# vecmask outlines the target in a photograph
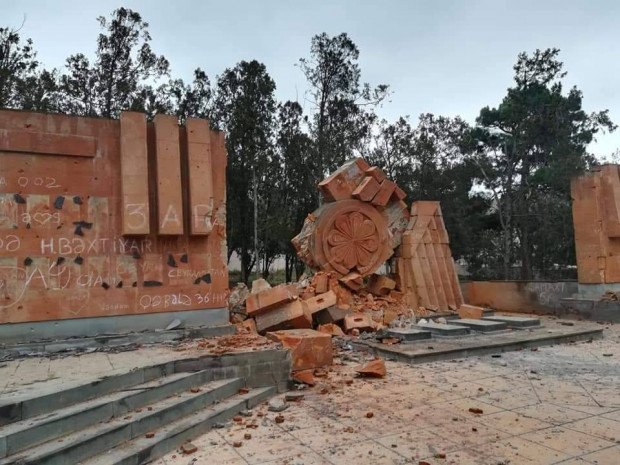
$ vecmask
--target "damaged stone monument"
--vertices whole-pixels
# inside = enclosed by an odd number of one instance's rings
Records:
[[[599,319],[609,321],[620,321],[620,303],[617,296],[620,291],[620,165],[608,164],[596,168],[582,176],[571,180],[571,192],[578,279],[578,293],[571,298],[561,299],[562,314],[579,316],[588,319]]]

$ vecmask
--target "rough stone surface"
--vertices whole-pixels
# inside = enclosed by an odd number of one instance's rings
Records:
[[[477,306],[466,304],[462,304],[458,310],[458,314],[460,318],[479,319],[483,317],[484,313],[484,308]]]
[[[382,359],[375,359],[359,366],[355,368],[355,372],[364,377],[375,377],[380,378],[384,377],[387,373],[385,363]]]
[[[279,342],[286,348],[291,349],[293,363],[292,364],[292,370],[303,370],[331,365],[333,361],[333,355],[331,339],[331,335],[309,329],[300,329],[298,330],[290,330],[278,331],[267,333],[267,337],[274,341]]]
[[[491,316],[486,316],[482,319],[486,321],[497,322],[501,322],[506,323],[510,327],[520,328],[527,327],[533,327],[540,326],[541,323],[539,318],[531,317],[510,316],[502,315],[495,315]]]
[[[270,287],[255,293],[253,292],[247,297],[245,302],[246,306],[246,311],[249,316],[254,316],[262,314],[285,303],[290,302],[299,296],[299,286],[296,284],[284,284],[274,287]]]
[[[492,321],[481,319],[470,319],[462,318],[457,320],[451,320],[454,324],[467,327],[474,331],[481,332],[486,332],[499,331],[507,329],[508,327],[507,323],[502,321]]]
[[[417,329],[399,328],[391,328],[388,330],[388,334],[390,337],[394,337],[404,342],[408,342],[421,340],[430,339],[432,336],[431,332]]]

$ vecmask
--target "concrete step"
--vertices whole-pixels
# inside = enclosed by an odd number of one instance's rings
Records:
[[[508,327],[516,329],[521,328],[536,327],[541,325],[539,318],[529,317],[510,316],[500,315],[496,315],[492,316],[486,316],[481,319],[494,322],[501,322],[506,323]]]
[[[38,464],[55,465],[74,464],[113,448],[118,445],[180,419],[221,400],[236,394],[244,383],[240,377],[226,380],[214,381],[202,386],[199,392],[193,393],[187,390],[158,401],[139,411],[125,412],[129,415],[112,418],[103,423],[95,424],[64,436],[38,445],[0,460],[0,465],[16,464]]]
[[[17,453],[25,449],[79,430],[97,423],[105,421],[123,415],[127,412],[136,409],[212,380],[212,372],[207,370],[194,373],[179,373],[135,386],[131,388],[79,403],[31,418],[12,423],[0,428],[0,443],[4,443],[4,447],[0,448],[0,458]]]
[[[430,331],[433,336],[460,336],[465,335],[469,333],[469,329],[464,326],[460,326],[453,324],[447,324],[437,323],[433,321],[429,321],[428,323],[421,325],[416,325],[416,329],[426,331]]]
[[[275,387],[255,388],[246,394],[238,394],[215,405],[201,410],[191,415],[165,425],[156,431],[152,438],[148,438],[142,435],[128,442],[83,462],[84,465],[139,465],[159,458],[183,443],[209,431],[216,423],[226,421],[243,410],[251,408],[277,393]],[[215,464],[218,458],[214,457]]]
[[[0,402],[0,426],[31,418],[60,409],[126,389],[154,380],[175,372],[174,362],[142,368],[117,375],[109,376],[85,383],[84,382],[64,383],[62,379],[48,383],[45,387],[41,388],[35,385],[25,389],[21,393],[3,398]]]
[[[474,331],[486,333],[488,332],[499,331],[507,329],[508,327],[507,323],[500,321],[491,321],[483,319],[459,319],[452,322],[458,325],[465,326]]]
[[[431,339],[432,335],[430,331],[420,330],[421,329],[401,328],[392,328],[388,330],[388,335],[391,337],[398,338],[403,343],[427,339]]]

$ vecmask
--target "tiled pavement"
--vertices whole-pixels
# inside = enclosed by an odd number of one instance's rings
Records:
[[[281,414],[285,421],[277,425],[274,420],[277,413],[268,412],[266,405],[255,408],[253,418],[260,425],[256,430],[238,424],[212,431],[193,442],[199,449],[194,455],[183,455],[176,451],[155,462],[159,465],[215,463],[225,465],[283,464],[287,465],[342,464],[456,464],[460,465],[595,464],[620,465],[620,327],[611,326],[606,332],[604,340],[502,354],[499,358],[487,356],[455,361],[409,366],[388,361],[388,376],[383,380],[363,380],[352,377],[352,361],[332,371],[323,384],[306,391],[303,402],[293,403]],[[482,409],[483,413],[478,415],[468,412],[471,407]],[[246,432],[252,435],[251,440],[243,439]],[[324,386],[331,392],[321,395]]]
[[[363,380],[352,377],[353,361],[343,361],[318,386],[304,391],[305,399],[283,411],[284,423],[275,424],[275,415],[262,405],[254,409],[253,418],[260,425],[254,430],[238,424],[215,430],[193,441],[199,450],[190,456],[174,451],[156,462],[160,465],[217,464],[305,464],[397,464],[426,462],[430,464],[565,464],[620,464],[620,325],[608,327],[602,340],[502,354],[499,358],[489,356],[411,366],[388,361],[388,376],[382,380]],[[167,347],[154,347],[130,352],[114,354],[97,353],[53,359],[33,358],[0,363],[0,394],[8,396],[49,383],[69,383],[100,375],[118,373],[140,366],[163,362],[181,355]],[[472,407],[483,409],[479,416],[468,411]],[[237,440],[242,443],[240,447],[232,447]]]

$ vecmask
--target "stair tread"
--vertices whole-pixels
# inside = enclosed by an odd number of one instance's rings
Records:
[[[143,435],[126,442],[108,451],[79,463],[83,465],[108,465],[130,457],[143,450],[151,448],[159,442],[169,434],[182,431],[193,425],[201,423],[236,405],[242,405],[248,400],[275,389],[271,387],[255,388],[245,394],[237,394],[226,399],[216,404],[204,408],[192,414],[169,423],[154,431],[154,435],[151,439]]]
[[[66,407],[6,425],[0,427],[0,438],[25,430],[78,413],[88,408],[92,408],[122,399],[150,389],[162,386],[196,374],[192,372],[184,372],[182,373],[176,373],[144,383],[88,400]]]
[[[71,433],[60,438],[56,438],[38,445],[31,447],[26,451],[22,451],[0,460],[0,465],[10,464],[17,460],[31,460],[42,457],[54,452],[58,452],[69,447],[74,444],[83,442],[119,428],[126,427],[139,420],[155,415],[159,412],[169,407],[182,403],[195,396],[206,393],[217,388],[238,382],[240,378],[230,378],[201,384],[201,391],[197,393],[193,393],[186,391],[169,397],[150,404],[151,410],[144,408],[139,412],[133,411],[129,411],[125,416],[113,418],[105,423],[98,423],[78,431]]]

